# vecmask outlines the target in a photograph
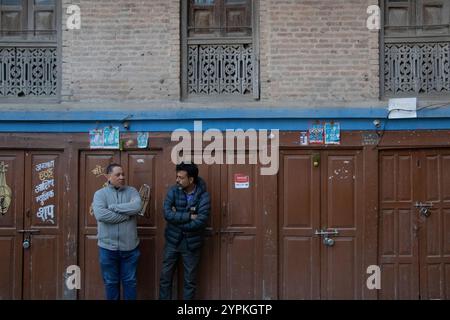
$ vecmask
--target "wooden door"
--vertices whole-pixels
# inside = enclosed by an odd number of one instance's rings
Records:
[[[362,217],[362,156],[359,150],[337,151],[281,151],[279,183],[279,299],[356,299],[361,297],[362,265],[361,225]],[[325,235],[316,235],[321,231],[333,233],[335,229],[338,234],[328,236],[334,243],[324,244]]]
[[[362,224],[364,212],[363,207],[363,180],[362,155],[360,151],[331,151],[323,152],[321,156],[321,178],[322,182],[321,189],[321,230],[337,230],[339,234],[330,238],[335,242],[333,246],[328,246],[323,243],[325,239],[321,236],[321,299],[357,299],[361,297],[361,284],[365,279],[365,271],[362,266],[363,251],[362,246]]]
[[[220,237],[217,231],[220,230],[221,216],[221,203],[220,192],[221,188],[220,179],[220,165],[204,165],[199,165],[199,175],[205,182],[211,198],[211,208],[209,221],[206,229],[204,242],[202,250],[200,263],[198,271],[196,299],[220,299]],[[178,284],[179,294],[179,298],[182,299],[182,294],[183,286],[182,281]],[[175,167],[173,168],[173,180],[175,183]]]
[[[280,273],[279,299],[320,299],[320,254],[321,248],[320,239],[313,234],[320,228],[320,169],[313,166],[313,158],[314,154],[310,151],[300,151],[296,152],[282,152],[280,164],[279,187],[279,266]]]
[[[384,299],[415,299],[419,298],[418,265],[417,216],[413,203],[418,197],[416,186],[420,183],[416,171],[418,161],[417,154],[411,150],[391,151],[382,152],[380,156],[380,200],[379,245],[379,261],[381,268],[381,288],[379,298]]]
[[[262,189],[260,171],[258,165],[245,164],[243,165],[224,165],[221,169],[221,221],[220,228],[217,232],[220,239],[220,251],[221,257],[220,264],[221,272],[220,299],[260,299],[263,295],[263,277],[262,273],[263,257],[263,247],[262,220],[264,214],[262,208]],[[248,186],[236,184],[236,175],[248,177]]]
[[[145,216],[138,218],[138,233],[140,240],[140,247],[141,255],[139,261],[137,275],[137,283],[138,299],[156,299],[158,295],[159,274],[162,254],[163,238],[162,227],[164,218],[158,213],[162,212],[162,166],[158,152],[142,151],[121,152],[117,151],[85,151],[80,154],[80,231],[79,235],[80,243],[80,265],[83,279],[80,299],[104,299],[104,285],[102,280],[98,258],[97,231],[97,225],[95,217],[91,213],[91,206],[94,193],[107,183],[106,168],[110,163],[118,163],[122,165],[125,172],[127,184],[134,187],[139,191],[140,187],[145,183],[151,187],[151,196]]]
[[[159,290],[159,280],[164,240],[164,220],[162,214],[163,211],[164,191],[162,180],[162,164],[160,160],[160,156],[158,152],[144,151],[132,151],[121,153],[121,162],[127,175],[127,183],[135,188],[139,191],[142,185],[147,183],[151,188],[150,201],[144,216],[138,218],[138,234],[140,241],[139,247],[141,254],[138,265],[137,276],[137,293],[138,299],[157,299]]]
[[[24,229],[31,232],[24,232],[24,237],[29,237],[30,247],[24,250],[23,299],[56,299],[62,296],[63,283],[64,279],[63,275],[67,266],[63,265],[66,241],[62,231],[64,224],[63,204],[64,186],[64,173],[62,169],[62,157],[60,152],[43,152],[34,151],[25,153],[25,206]]]
[[[427,205],[432,205],[427,212],[422,213],[416,208],[419,248],[419,259],[420,299],[450,299],[450,149],[435,150],[431,149],[422,151],[419,156],[419,177],[420,182],[417,186],[419,189],[418,193],[420,197],[418,201]]]
[[[198,275],[198,284],[197,299],[261,299],[263,287],[262,265],[263,261],[262,206],[259,167],[255,165],[199,165],[200,176],[205,180],[211,199],[211,209],[209,225],[207,228]],[[234,175],[249,176],[249,185],[245,188],[236,188]],[[181,297],[182,283],[178,283],[179,297]]]
[[[10,201],[8,209],[4,208],[0,215],[0,252],[2,257],[0,260],[0,300],[21,299],[22,293],[23,247],[22,249],[23,234],[17,232],[23,229],[24,217],[24,151],[0,151],[0,183],[1,181],[1,175],[4,175],[7,187],[10,191],[10,197],[1,192],[0,197],[3,197],[3,202]],[[0,190],[6,190],[5,186],[0,185]]]
[[[63,296],[65,266],[63,265],[64,259],[65,245],[62,229],[64,225],[64,216],[62,210],[62,201],[64,194],[62,164],[62,156],[61,152],[45,151],[15,151],[11,152],[2,151],[0,158],[0,174],[4,174],[6,185],[11,190],[10,207],[0,218],[0,251],[3,257],[0,266],[0,294],[3,299],[56,299]]]
[[[79,184],[80,188],[79,193],[80,196],[79,205],[80,210],[79,215],[79,260],[82,277],[80,295],[80,299],[103,299],[105,295],[103,281],[101,275],[98,259],[97,232],[97,224],[91,208],[94,193],[107,183],[106,168],[110,163],[120,163],[120,153],[113,151],[87,151],[80,154],[80,179]]]
[[[382,287],[380,293],[380,299],[450,299],[450,293],[450,221],[449,217],[450,209],[450,149],[430,149],[424,150],[384,151],[380,156],[380,235],[379,254],[382,267]]]

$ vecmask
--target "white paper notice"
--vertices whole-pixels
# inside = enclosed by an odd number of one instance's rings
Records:
[[[396,98],[394,99],[389,99],[389,119],[394,119],[413,118],[417,118],[417,98]]]

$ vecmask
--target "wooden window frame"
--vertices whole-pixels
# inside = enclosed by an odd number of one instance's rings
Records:
[[[188,4],[189,0],[183,1],[181,3],[181,61],[180,76],[181,82],[180,95],[182,101],[205,100],[211,101],[215,98],[243,101],[259,100],[260,91],[259,84],[259,0],[251,0],[252,5],[251,12],[251,22],[252,32],[251,36],[237,36],[215,37],[201,36],[193,38],[188,38],[188,15],[189,17]],[[253,65],[252,94],[242,95],[221,94],[213,95],[192,95],[188,94],[188,44],[219,44],[223,45],[240,44],[245,44],[250,43],[253,49],[252,60]]]
[[[381,28],[379,37],[380,47],[380,54],[379,58],[380,64],[380,75],[379,79],[380,91],[380,99],[384,99],[415,96],[427,99],[443,99],[448,100],[450,97],[450,93],[416,93],[418,92],[401,94],[386,94],[385,89],[385,45],[390,44],[423,44],[439,42],[450,42],[450,21],[447,26],[448,30],[447,34],[440,34],[418,35],[416,31],[411,31],[406,35],[400,36],[386,35],[386,22],[388,11],[388,7],[387,2],[390,0],[380,0],[381,10]],[[408,0],[407,3],[410,9],[409,24],[411,30],[417,30],[424,27],[417,24],[421,21],[422,13],[420,7],[424,1],[432,5],[434,3],[438,4],[440,0]],[[402,6],[401,1],[396,5]]]
[[[45,39],[33,36],[34,37],[29,37],[2,37],[0,32],[0,48],[56,48],[57,64],[57,79],[56,94],[51,96],[30,96],[18,97],[0,96],[0,103],[59,103],[61,100],[62,76],[62,31],[61,27],[62,23],[62,0],[55,0],[55,6],[42,5],[36,6],[39,9],[35,11],[34,0],[24,0],[23,8],[23,12],[27,12],[21,20],[26,21],[26,25],[22,27],[29,30],[29,25],[34,29],[34,14],[36,11],[54,9],[54,22],[55,30],[53,30],[55,36],[51,39]]]

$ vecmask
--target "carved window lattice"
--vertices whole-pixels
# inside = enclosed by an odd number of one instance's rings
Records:
[[[449,64],[450,60],[450,43],[446,42],[440,43],[385,44],[385,92],[388,94],[397,94],[406,93],[423,94],[450,93],[450,68]]]
[[[56,48],[0,48],[0,97],[15,97],[30,96],[35,97],[48,96],[52,97],[57,95],[57,52]]]
[[[225,94],[234,94],[239,95],[252,94],[252,76],[253,72],[252,49],[252,45],[188,45],[188,93],[202,95]]]

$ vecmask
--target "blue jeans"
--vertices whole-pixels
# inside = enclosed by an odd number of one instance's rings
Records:
[[[120,300],[120,283],[122,283],[123,289],[123,295],[125,300],[136,300],[136,272],[138,260],[140,253],[139,248],[129,251],[112,251],[99,247],[99,257],[102,275],[104,281],[107,300]]]
[[[184,274],[184,281],[183,300],[189,300],[194,299],[196,288],[196,276],[199,263],[201,248],[192,251],[187,248],[186,240],[183,240],[178,247],[168,244],[166,244],[164,252],[164,258],[161,273],[160,280],[159,299],[164,300],[170,300],[172,297],[172,286],[173,274],[178,260],[181,256],[183,258]]]

